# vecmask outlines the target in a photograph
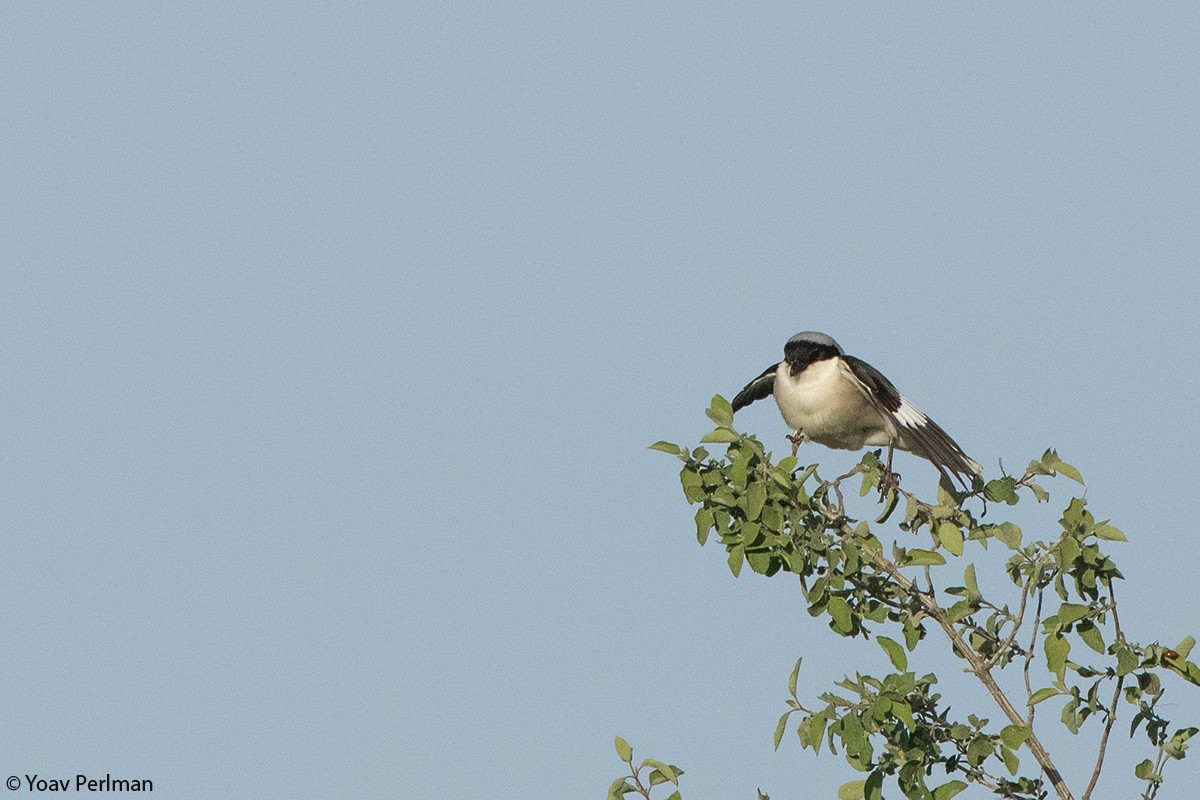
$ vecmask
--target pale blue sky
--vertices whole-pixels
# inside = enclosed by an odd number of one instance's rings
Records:
[[[835,642],[786,578],[731,578],[718,548],[698,548],[673,461],[645,445],[698,438],[711,394],[731,395],[776,358],[792,332],[821,329],[882,370],[986,467],[1017,466],[1053,445],[1087,475],[1094,510],[1127,530],[1123,622],[1148,641],[1196,633],[1193,504],[1200,247],[1200,15],[1192,4],[978,4],[480,3],[6,4],[0,14],[2,336],[0,666],[4,681],[0,774],[149,776],[161,797],[600,797],[618,770],[612,735],[685,768],[685,798],[812,798],[851,777],[841,760],[770,744],[792,661],[804,654],[810,697],[848,669],[885,666],[874,644]],[[769,403],[738,417],[779,451],[785,430]],[[1197,691],[1169,680],[1168,709],[1181,723],[1200,719]],[[1200,773],[1194,760],[1173,766],[1161,798],[1190,798]],[[815,447],[805,455],[835,469],[854,458]],[[932,469],[906,459],[906,480],[933,485]],[[1117,763],[1109,796],[1133,793]]]

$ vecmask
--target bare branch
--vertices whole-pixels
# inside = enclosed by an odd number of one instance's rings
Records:
[[[1026,653],[1023,671],[1027,697],[1031,699],[1033,694],[1030,676],[1030,668],[1035,651],[1038,629],[1040,625],[1043,603],[1044,587],[1037,586],[1038,597],[1033,624],[1033,633],[1029,647]],[[1026,724],[1032,731],[1035,709],[1033,703],[1029,701]]]

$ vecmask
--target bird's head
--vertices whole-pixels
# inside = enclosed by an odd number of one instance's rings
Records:
[[[843,355],[843,350],[833,338],[823,333],[811,331],[806,331],[795,334],[786,342],[784,350],[784,359],[790,366],[793,374],[797,374],[809,365],[818,361]]]

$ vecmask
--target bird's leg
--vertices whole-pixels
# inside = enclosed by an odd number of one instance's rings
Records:
[[[893,472],[892,467],[892,462],[894,450],[894,439],[889,439],[887,457],[887,461],[879,483],[879,491],[882,499],[890,489],[898,488],[900,476]]]
[[[791,456],[796,456],[799,446],[806,440],[806,436],[802,430],[798,430],[793,434],[791,434],[786,437],[792,444]]]

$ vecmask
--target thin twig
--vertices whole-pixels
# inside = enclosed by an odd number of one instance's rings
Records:
[[[1037,590],[1038,596],[1033,623],[1033,635],[1025,657],[1024,671],[1024,680],[1028,699],[1032,699],[1033,691],[1030,676],[1030,667],[1035,654],[1038,630],[1040,623],[1043,603],[1044,587],[1038,586]],[[1026,726],[1032,730],[1035,711],[1034,703],[1029,702]]]
[[[640,780],[639,774],[640,770],[633,767],[632,762],[629,762],[632,776],[636,785],[636,791],[648,800],[650,800],[650,792],[649,788],[644,786]]]
[[[1111,730],[1116,720],[1116,709],[1123,687],[1125,676],[1118,676],[1116,686],[1109,706],[1107,710],[1107,717],[1099,744],[1097,758],[1091,778],[1081,800],[1089,800],[1101,773],[1106,752],[1107,744]],[[1110,598],[1109,608],[1112,612],[1113,617],[1116,641],[1123,642],[1123,634],[1121,630],[1117,610],[1115,596],[1111,581],[1107,585]]]
[[[1116,708],[1123,688],[1124,676],[1119,676],[1117,681],[1111,702],[1107,712],[1107,717],[1099,744],[1097,758],[1091,778],[1081,800],[1089,800],[1101,773],[1106,752],[1107,744],[1111,730],[1116,720]]]
[[[1162,783],[1162,773],[1165,768],[1166,758],[1165,746],[1160,744],[1153,771],[1159,778],[1157,782],[1151,779],[1147,790],[1143,795],[1143,800],[1154,800],[1158,790]]]
[[[1013,629],[1003,642],[1001,642],[997,650],[987,662],[987,665],[990,669],[997,661],[1013,644],[1022,626],[1027,604],[1028,592],[1023,591],[1021,595],[1021,600],[1018,613],[1014,619],[1010,613],[1009,617],[1013,622]],[[1017,647],[1018,654],[1025,655],[1026,653],[1022,651]]]

